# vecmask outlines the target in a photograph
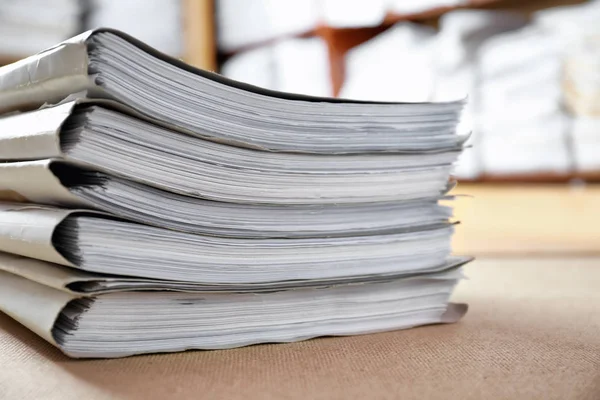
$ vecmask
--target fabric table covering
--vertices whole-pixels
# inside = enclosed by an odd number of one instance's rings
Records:
[[[458,324],[431,326],[402,331],[343,338],[322,338],[299,343],[276,345],[260,345],[224,351],[192,351],[175,354],[151,355],[109,360],[72,360],[5,315],[0,313],[0,399],[198,399],[510,399],[600,399],[600,258],[499,259],[479,259],[467,267],[468,279],[459,285],[454,300],[468,302],[471,310]]]

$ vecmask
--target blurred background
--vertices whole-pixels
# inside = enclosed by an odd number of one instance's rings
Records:
[[[335,96],[354,99],[416,102],[469,98],[460,131],[471,136],[454,174],[460,183],[454,193],[460,195],[455,203],[457,219],[461,220],[455,244],[458,253],[507,256],[529,254],[588,254],[600,252],[600,216],[596,209],[600,204],[600,163],[600,1],[550,0],[109,0],[0,0],[0,63],[8,64],[91,28],[111,27],[123,30],[162,51],[197,66],[240,80],[272,89],[322,96]]]

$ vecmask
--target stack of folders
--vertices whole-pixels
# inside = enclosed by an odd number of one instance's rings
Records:
[[[375,103],[303,96],[265,90],[193,68],[156,51],[122,32],[99,28],[0,70],[0,197],[0,308],[72,357],[119,357],[142,353],[182,351],[188,349],[223,349],[260,343],[292,342],[322,336],[346,336],[458,321],[466,310],[466,305],[449,303],[452,290],[462,277],[461,267],[471,258],[451,256],[452,214],[447,204],[451,169],[466,140],[455,133],[464,101],[436,103]]]

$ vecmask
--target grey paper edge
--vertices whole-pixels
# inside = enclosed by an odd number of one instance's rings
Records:
[[[140,291],[164,291],[202,293],[228,293],[267,292],[287,290],[313,289],[364,284],[369,283],[382,283],[397,280],[428,279],[464,279],[463,274],[459,272],[463,266],[472,261],[473,257],[457,256],[450,257],[445,264],[440,266],[412,274],[368,275],[343,279],[335,278],[316,281],[289,281],[260,284],[197,284],[180,281],[170,281],[147,278],[108,275],[64,267],[56,264],[38,260],[22,260],[17,257],[0,253],[0,270],[7,271],[55,288],[82,296],[92,296],[115,292]],[[131,287],[115,289],[77,290],[83,284],[94,284],[101,287],[102,282],[115,282],[132,283]],[[179,284],[192,286],[196,285],[197,289],[182,289],[175,286]],[[142,288],[134,288],[135,283],[147,286]],[[156,284],[155,288],[148,288],[147,284]],[[27,268],[18,268],[25,263]]]
[[[360,104],[394,105],[405,104],[425,104],[428,102],[416,103],[386,102],[344,99],[325,97],[321,97],[297,94],[277,91],[263,88],[230,79],[216,73],[194,67],[180,60],[163,53],[130,35],[122,31],[115,29],[102,27],[85,33],[79,36],[85,37],[88,41],[94,34],[104,32],[111,33],[118,36],[153,56],[174,66],[219,83],[257,94],[284,99],[293,100],[300,100],[314,102],[343,103]],[[436,102],[436,104],[465,104],[467,97],[463,99]],[[78,38],[75,42],[79,42]]]
[[[127,115],[172,131],[182,133],[190,136],[217,143],[244,148],[252,150],[270,152],[279,152],[281,151],[269,148],[244,141],[216,137],[210,134],[204,134],[152,117],[113,99],[99,87],[89,90],[95,97],[92,98],[88,97],[88,91],[84,91],[71,94],[53,104],[45,104],[42,109],[48,107],[55,107],[67,103],[74,102],[82,106],[100,106],[114,111],[121,112]],[[380,151],[375,153],[402,155],[454,153],[460,154],[463,146],[459,143],[456,147],[428,150],[402,151]],[[286,153],[299,153],[303,154],[306,152],[293,150],[286,150]],[[330,154],[352,154],[354,153],[337,152]],[[27,112],[35,112],[36,110]]]
[[[0,68],[0,91],[13,92],[23,91],[42,82],[46,84],[53,81],[63,79],[71,79],[85,77],[85,84],[71,84],[68,92],[65,86],[57,92],[62,93],[55,101],[77,92],[88,89],[94,89],[94,84],[89,80],[87,47],[95,34],[102,33],[111,33],[125,40],[151,55],[174,66],[224,85],[241,89],[255,94],[290,100],[300,100],[314,102],[391,105],[410,104],[426,104],[427,102],[416,103],[355,100],[313,96],[290,93],[272,90],[233,80],[213,72],[194,67],[178,59],[161,52],[138,39],[122,31],[112,28],[100,27],[80,34],[24,59]],[[437,102],[437,104],[465,104],[467,97],[461,99]],[[0,112],[6,112],[7,103],[2,103],[3,97],[0,97],[0,101],[5,109],[0,108]],[[66,58],[67,63],[59,62]],[[38,88],[39,93],[45,91]],[[51,71],[44,71],[45,67]]]

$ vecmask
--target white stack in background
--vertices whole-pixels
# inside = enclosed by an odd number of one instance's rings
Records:
[[[433,100],[448,101],[469,97],[469,102],[464,112],[459,128],[459,134],[473,134],[467,145],[475,144],[478,133],[474,121],[477,104],[477,60],[478,50],[482,43],[492,35],[521,27],[525,24],[525,18],[516,14],[481,11],[455,11],[442,16],[439,34],[433,28],[407,22],[397,24],[380,35],[350,50],[346,56],[346,74],[340,97],[365,100],[379,100],[417,102]],[[461,156],[454,173],[459,178],[477,178],[482,171],[478,149],[467,148]],[[401,12],[418,12],[419,8],[409,8]]]
[[[183,53],[183,34],[181,8],[181,0],[90,0],[87,21],[86,30],[102,27],[107,27],[126,31],[151,46],[165,53],[175,57],[180,57]]]
[[[480,85],[478,91],[479,128],[481,136],[481,156],[484,172],[491,175],[531,174],[546,173],[565,174],[569,172],[572,164],[568,148],[569,118],[563,110],[561,85],[562,75],[561,46],[559,40],[550,33],[533,26],[513,32],[498,35],[486,42],[481,48],[479,64]]]
[[[80,29],[81,8],[78,0],[21,0],[17,1],[7,0],[0,0],[0,54],[5,58],[19,58],[42,50],[77,33]]]
[[[341,28],[364,27],[378,26],[384,21],[387,11],[386,0],[371,0],[367,1],[361,0],[316,0],[316,5],[319,9],[319,22],[328,26]]]
[[[574,115],[595,116],[600,116],[600,27],[595,27],[582,35],[582,38],[568,47],[565,55],[564,72],[563,83],[564,81],[565,102],[567,107]]]
[[[478,71],[479,50],[486,40],[495,35],[522,27],[526,22],[524,17],[514,13],[490,11],[466,10],[448,12],[440,19],[440,30],[437,38],[436,57],[434,63],[436,71],[436,83],[434,99],[439,101],[468,97],[469,101],[459,128],[459,132],[464,133],[471,132],[471,138],[467,144],[475,147],[465,150],[458,163],[455,174],[458,178],[475,179],[483,172],[482,155],[479,148],[481,140],[481,131],[478,122],[479,107],[478,88],[479,84]]]
[[[480,147],[485,172],[492,176],[499,176],[547,174],[565,174],[569,172],[572,163],[568,147],[568,139],[567,134],[570,127],[570,118],[557,114],[552,116],[547,116],[544,120],[520,121],[514,120],[504,121],[500,115],[494,120],[488,118],[487,122],[495,124],[486,129],[482,136]]]
[[[278,38],[291,36],[308,32],[315,28],[319,20],[319,10],[317,4],[311,0],[288,0],[284,1],[274,0],[216,0],[216,17],[218,48],[226,53],[269,41]]]
[[[572,143],[575,167],[578,172],[597,174],[600,170],[600,29],[596,26],[587,31],[582,40],[578,41],[568,48],[564,70],[565,74],[563,82],[566,106],[573,116],[572,129]]]
[[[593,116],[589,117],[583,116],[578,116],[572,120],[571,132],[572,138],[572,147],[574,160],[574,164],[576,171],[584,173],[598,173],[600,169],[600,116]]]
[[[308,33],[320,25],[338,28],[350,28],[371,27],[380,25],[388,14],[404,15],[416,14],[436,8],[461,5],[465,0],[436,0],[418,1],[408,0],[288,0],[284,1],[272,0],[216,0],[216,9],[218,46],[225,54],[256,45],[261,45],[273,39]]]
[[[345,80],[339,96],[343,98],[365,100],[421,102],[430,101],[434,91],[435,76],[433,66],[433,57],[435,32],[432,28],[406,22],[397,24],[388,30],[363,44],[351,49],[346,56]]]
[[[387,0],[388,6],[388,10],[393,13],[401,15],[405,15],[416,14],[429,11],[437,8],[458,6],[467,3],[467,0],[421,0],[417,1],[411,0]]]
[[[271,44],[240,52],[228,59],[221,67],[221,73],[226,77],[269,89],[318,96],[333,96],[328,49],[326,43],[317,37],[303,39],[299,38],[281,39]]]
[[[560,42],[562,50],[561,57],[561,78],[562,106],[572,119],[570,130],[570,142],[575,172],[599,174],[600,168],[600,27],[597,23],[600,19],[600,1],[591,1],[581,5],[555,8],[538,12],[534,17],[535,24],[546,32],[550,32]]]

